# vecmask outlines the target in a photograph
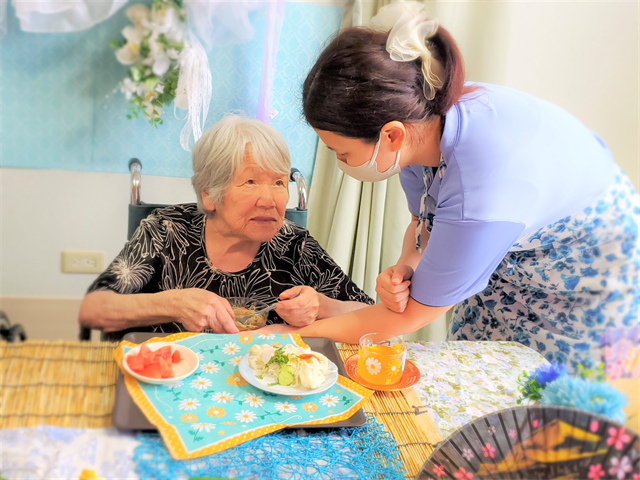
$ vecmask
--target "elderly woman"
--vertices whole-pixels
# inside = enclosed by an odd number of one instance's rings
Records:
[[[305,326],[316,320],[343,314],[374,302],[359,289],[309,234],[306,230],[283,219],[288,198],[289,153],[284,139],[274,128],[257,121],[235,116],[227,116],[204,133],[193,151],[193,184],[198,200],[197,204],[183,204],[159,209],[143,221],[123,250],[90,287],[81,306],[79,321],[82,325],[111,332],[126,330],[164,332],[212,330],[217,333],[238,333],[231,306],[225,297],[248,297],[271,304],[279,301],[277,308],[269,317],[269,323],[287,323],[294,326]]]

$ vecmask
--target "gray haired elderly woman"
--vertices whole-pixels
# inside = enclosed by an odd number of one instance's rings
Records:
[[[194,175],[192,181],[198,200],[197,204],[182,204],[159,209],[143,221],[130,240],[110,265],[91,285],[82,303],[79,320],[82,325],[107,332],[140,331],[165,332],[213,330],[217,333],[237,333],[232,309],[226,298],[241,296],[269,303],[279,302],[276,310],[269,315],[269,323],[287,323],[294,326],[305,326],[317,320],[342,314],[372,304],[372,299],[359,289],[309,234],[306,230],[284,219],[288,198],[289,152],[283,137],[272,127],[255,120],[229,115],[206,131],[195,147],[192,158]]]

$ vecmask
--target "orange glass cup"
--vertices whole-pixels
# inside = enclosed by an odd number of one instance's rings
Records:
[[[401,380],[404,371],[406,358],[406,343],[400,338],[395,336],[384,340],[381,334],[374,332],[362,336],[359,341],[358,364],[358,375],[367,382],[376,385],[389,385],[397,383]]]

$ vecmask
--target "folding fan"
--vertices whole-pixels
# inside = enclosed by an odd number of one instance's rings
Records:
[[[477,419],[448,437],[431,455],[417,476],[417,480],[438,479],[470,480],[478,478],[512,480],[518,479],[599,480],[609,479],[624,480],[640,480],[640,439],[636,433],[619,424],[588,412],[569,408],[549,406],[522,406],[499,411]]]

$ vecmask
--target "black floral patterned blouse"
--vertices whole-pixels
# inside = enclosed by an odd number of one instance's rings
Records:
[[[109,290],[120,294],[153,293],[173,289],[198,288],[205,289],[223,297],[247,297],[270,304],[276,302],[281,293],[292,287],[306,285],[333,299],[373,304],[373,300],[360,289],[350,279],[304,228],[286,220],[278,233],[268,242],[263,243],[252,263],[241,271],[232,273],[217,269],[208,258],[204,243],[205,216],[197,210],[197,204],[181,204],[158,209],[144,220],[120,253],[103,273],[93,282],[87,291]],[[169,333],[185,330],[179,322],[172,322],[154,326],[138,327],[131,330]],[[274,311],[269,314],[269,324],[284,322]]]

